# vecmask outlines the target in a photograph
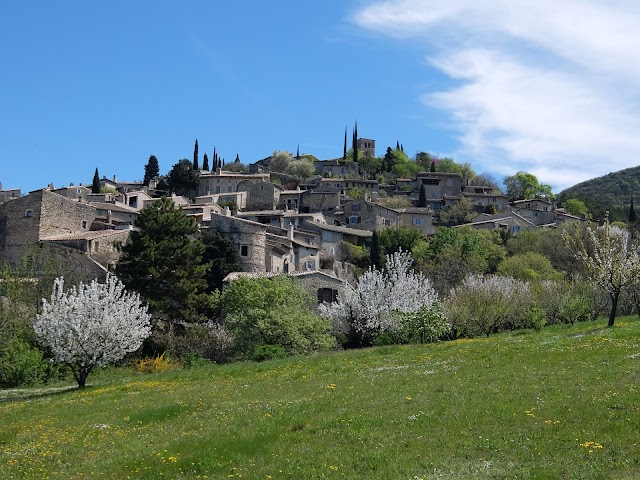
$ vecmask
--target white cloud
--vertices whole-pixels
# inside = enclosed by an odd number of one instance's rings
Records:
[[[582,1],[464,0],[449,2],[422,0],[390,0],[376,3],[357,12],[353,20],[362,27],[394,36],[419,39],[429,53],[428,61],[455,81],[421,96],[422,102],[447,112],[459,133],[460,151],[456,153],[458,159],[471,162],[478,171],[483,169],[505,174],[526,170],[536,174],[541,181],[552,184],[556,191],[581,181],[640,163],[640,113],[637,108],[640,98],[634,87],[640,80],[640,63],[635,58],[640,47],[640,6],[628,1]]]

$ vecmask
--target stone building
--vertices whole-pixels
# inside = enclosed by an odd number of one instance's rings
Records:
[[[9,189],[7,190],[3,189],[2,183],[0,181],[0,203],[13,199],[18,198],[21,196],[21,191],[18,187],[18,189]]]
[[[88,204],[67,198],[47,190],[38,190],[0,205],[0,259],[12,263],[18,263],[23,248],[30,245],[37,245],[43,238],[55,235],[88,231],[96,217],[96,209]]]
[[[371,231],[381,230],[390,227],[407,227],[419,229],[426,236],[436,233],[433,224],[433,214],[431,208],[420,208],[416,207],[400,208],[392,208],[362,199],[360,200],[352,201],[345,204],[340,215],[336,214],[336,218],[341,218],[345,224],[361,229],[365,229]]]
[[[237,183],[237,191],[246,192],[246,201],[245,208],[249,211],[259,211],[274,210],[277,206],[280,200],[280,193],[284,190],[281,186],[265,181],[243,180]]]
[[[358,138],[357,141],[357,147],[359,151],[372,156],[375,157],[375,139]]]
[[[487,206],[494,205],[498,212],[503,211],[508,207],[508,197],[504,195],[493,193],[493,188],[486,186],[466,186],[461,194],[462,196],[467,198],[477,211],[482,213]]]
[[[237,191],[240,183],[245,181],[256,182],[268,182],[270,178],[268,173],[245,174],[228,172],[219,169],[215,172],[199,171],[199,184],[196,193],[197,196],[224,193],[229,193]]]

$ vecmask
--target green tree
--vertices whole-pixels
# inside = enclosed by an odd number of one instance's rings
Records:
[[[510,201],[535,198],[545,196],[553,198],[553,194],[550,185],[539,182],[536,176],[527,172],[519,171],[514,175],[506,177],[503,181],[506,188],[506,194],[509,198]]]
[[[197,223],[174,205],[169,198],[161,198],[142,210],[135,224],[137,229],[131,233],[129,241],[122,247],[122,255],[115,272],[128,288],[139,292],[150,305],[154,312],[163,312],[173,320],[197,321],[206,319],[206,314],[212,306],[210,296],[205,293],[207,288],[207,274],[210,267],[203,262],[204,244],[196,235],[198,231]]]
[[[562,274],[556,271],[553,267],[549,259],[543,255],[533,252],[527,252],[506,258],[499,265],[497,271],[500,275],[507,276],[526,281],[533,281],[552,280],[557,281],[562,280]]]
[[[98,170],[96,166],[95,172],[93,178],[91,190],[93,194],[101,193],[100,192],[100,188],[101,188],[100,184],[100,180]]]
[[[195,142],[193,158],[193,163],[192,165],[194,170],[199,170],[198,151],[198,141],[196,138]]]
[[[275,150],[272,155],[269,164],[270,169],[275,172],[284,172],[289,164],[292,160],[292,155],[290,152],[281,150]]]
[[[194,170],[192,162],[187,159],[181,159],[178,163],[173,166],[168,175],[168,182],[171,190],[178,195],[192,196],[198,187],[199,180],[197,172]]]
[[[220,299],[222,322],[236,337],[237,354],[242,358],[251,358],[255,351],[265,346],[279,346],[285,349],[288,354],[294,355],[333,348],[336,342],[329,333],[331,323],[316,313],[315,299],[291,278],[283,275],[270,279],[257,279],[241,278],[232,282],[225,287]]]
[[[312,176],[315,172],[315,168],[313,162],[307,159],[302,159],[298,160],[293,160],[286,166],[285,173],[296,177],[299,179],[305,179]]]
[[[446,222],[458,224],[466,223],[472,220],[477,213],[474,208],[469,199],[463,196],[459,201],[441,210],[439,214],[441,222]]]
[[[392,227],[382,230],[378,235],[379,253],[379,257],[383,258],[387,255],[393,254],[400,250],[410,253],[416,244],[425,240],[424,234],[418,229],[407,227]]]
[[[237,246],[231,239],[224,236],[216,231],[207,229],[200,232],[200,239],[205,247],[202,258],[204,264],[210,266],[206,276],[209,293],[215,290],[222,291],[224,279],[229,273],[240,270],[240,259]]]
[[[209,161],[208,157],[206,151],[203,157],[203,162],[202,169],[206,171],[208,171],[210,170]]]
[[[155,155],[151,155],[149,158],[147,163],[144,168],[145,172],[143,182],[144,186],[148,186],[151,180],[159,175],[159,164],[157,159]]]
[[[585,203],[581,200],[573,198],[571,198],[563,202],[563,206],[567,212],[573,215],[579,216],[588,214],[588,209]]]
[[[631,199],[629,210],[628,218],[629,222],[633,223],[634,222],[637,220],[636,214],[634,208],[633,196]]]
[[[376,229],[373,233],[371,246],[370,251],[370,264],[372,268],[380,270],[382,266],[382,260],[384,256],[381,252],[381,248],[379,240],[379,234]]]

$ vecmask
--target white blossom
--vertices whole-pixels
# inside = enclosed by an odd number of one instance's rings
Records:
[[[640,245],[637,240],[632,240],[628,231],[609,224],[608,218],[605,218],[604,226],[598,229],[587,228],[587,237],[585,241],[581,236],[577,226],[573,236],[563,232],[563,237],[567,246],[573,250],[574,257],[581,262],[589,279],[609,295],[611,302],[611,309],[609,317],[609,327],[613,326],[617,310],[618,299],[622,291],[637,284],[640,273]]]
[[[145,306],[141,304],[139,295],[126,292],[123,284],[114,276],[108,275],[104,284],[93,281],[89,284],[80,283],[79,287],[73,286],[65,292],[63,277],[55,280],[50,300],[43,299],[42,312],[37,318],[34,327],[38,339],[52,351],[56,361],[70,366],[80,387],[84,386],[86,378],[94,366],[103,366],[121,359],[128,353],[136,351],[151,332],[150,317]]]
[[[339,292],[338,301],[332,304],[322,304],[319,309],[322,315],[331,319],[338,330],[347,330],[352,328],[359,333],[393,331],[401,327],[401,314],[413,313],[423,308],[431,308],[438,302],[438,297],[429,279],[411,269],[412,259],[410,254],[401,251],[387,256],[386,269],[383,271],[371,268],[359,278],[355,287],[347,285]]]

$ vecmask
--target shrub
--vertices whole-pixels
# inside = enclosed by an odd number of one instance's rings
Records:
[[[161,355],[153,357],[145,357],[135,362],[134,366],[134,370],[144,373],[156,373],[172,369],[177,366],[177,362],[169,357],[164,352]]]
[[[460,286],[452,289],[446,303],[445,310],[450,320],[454,336],[467,336],[488,335],[501,331],[527,327],[527,313],[534,300],[529,283],[502,276],[492,275],[487,276],[477,275],[469,275]]]
[[[287,351],[280,345],[258,345],[253,351],[251,355],[251,359],[258,362],[275,359],[288,357]]]
[[[22,339],[17,338],[4,344],[0,351],[0,386],[5,387],[16,387],[22,385],[30,385],[44,380],[46,376],[46,365],[43,361],[42,353]]]

